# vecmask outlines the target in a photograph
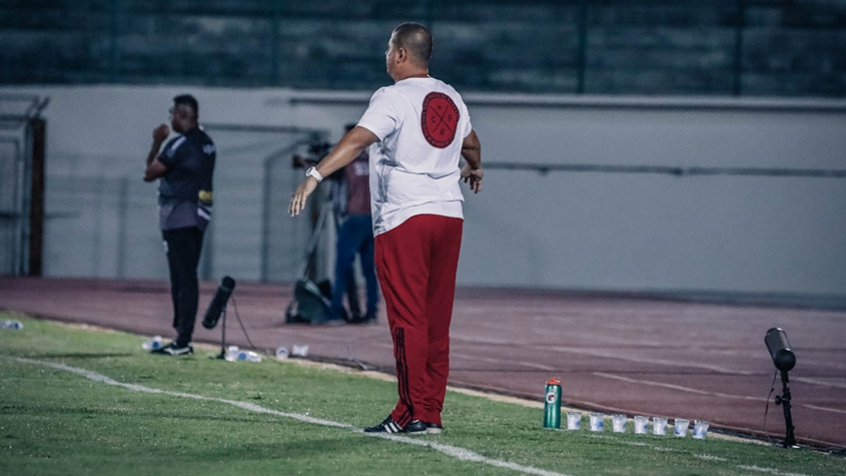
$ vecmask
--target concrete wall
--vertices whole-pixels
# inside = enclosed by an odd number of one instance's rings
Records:
[[[458,282],[464,285],[533,287],[600,290],[791,294],[810,296],[846,296],[846,178],[644,174],[507,170],[492,167],[497,163],[519,163],[811,169],[843,169],[843,152],[846,148],[846,101],[622,98],[494,95],[466,95],[483,147],[483,161],[489,164],[483,194],[467,197],[465,234]],[[148,249],[107,253],[109,236],[100,232],[100,254],[86,240],[78,240],[67,231],[85,220],[61,215],[62,202],[50,199],[51,180],[63,177],[125,177],[138,182],[154,125],[166,120],[171,97],[185,91],[179,87],[89,87],[3,87],[0,92],[48,95],[53,99],[45,114],[48,120],[48,211],[45,272],[53,276],[82,275],[116,276],[121,268],[126,276],[165,277],[166,269],[155,229],[154,186],[137,184],[149,198],[147,213],[132,220],[124,234],[149,236]],[[212,278],[228,274],[245,279],[260,279],[261,265],[254,237],[260,234],[262,217],[253,210],[262,178],[259,163],[285,143],[275,144],[259,135],[227,139],[223,133],[216,137],[220,151],[216,186],[217,212],[213,242],[218,246]],[[332,141],[338,139],[344,124],[356,120],[365,108],[369,93],[308,92],[277,89],[191,89],[201,103],[201,122],[326,129]],[[253,143],[255,159],[232,159],[247,141]],[[304,222],[286,218],[301,228],[291,230],[297,246],[303,246]],[[286,186],[293,187],[301,172],[292,173]],[[116,219],[96,225],[106,229],[115,226]],[[77,187],[98,187],[86,178]],[[96,270],[88,266],[93,259],[102,262]]]

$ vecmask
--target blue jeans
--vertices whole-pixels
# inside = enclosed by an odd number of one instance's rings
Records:
[[[377,314],[378,294],[378,283],[374,266],[374,238],[372,228],[371,215],[348,215],[340,228],[337,245],[337,254],[335,270],[335,280],[332,292],[332,310],[336,316],[344,316],[343,298],[347,288],[347,281],[353,268],[353,264],[356,253],[360,255],[362,271],[366,282],[366,319],[375,319]]]

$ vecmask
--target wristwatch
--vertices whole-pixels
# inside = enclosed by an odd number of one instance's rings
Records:
[[[316,167],[312,166],[306,170],[306,176],[315,178],[319,184],[323,179],[323,176],[317,171]]]

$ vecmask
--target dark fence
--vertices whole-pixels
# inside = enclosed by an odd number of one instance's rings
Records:
[[[0,3],[0,84],[58,83],[189,84],[220,86],[282,86],[311,89],[373,89],[391,81],[384,71],[383,54],[390,30],[402,21],[418,21],[431,26],[436,38],[432,72],[463,90],[579,94],[799,96],[843,97],[846,93],[846,0],[552,0],[530,2],[511,0],[331,0],[316,2],[281,2],[277,0],[11,0]]]

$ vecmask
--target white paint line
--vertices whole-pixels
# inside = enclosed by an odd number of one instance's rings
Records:
[[[735,468],[772,474],[778,476],[808,476],[802,473],[785,473],[775,469],[756,466],[742,465],[736,465]],[[704,454],[699,454],[693,453],[692,456],[698,459],[711,462],[728,463],[728,459],[712,455]],[[651,450],[668,453],[685,453],[684,451],[667,447],[651,446]],[[644,443],[620,440],[616,443],[632,446],[636,446],[641,447],[650,445]],[[590,438],[603,439],[611,439],[606,435],[591,435]]]
[[[375,434],[363,433],[361,429],[347,424],[316,418],[302,414],[278,411],[262,407],[251,403],[208,397],[200,395],[168,391],[153,388],[134,384],[119,382],[99,373],[85,369],[73,367],[64,364],[21,358],[15,358],[20,362],[40,365],[66,371],[80,375],[90,380],[134,391],[224,403],[257,413],[265,413],[313,424],[350,430],[363,435],[377,437],[407,444],[428,447],[459,460],[475,462],[528,474],[543,476],[568,476],[561,473],[554,472],[510,462],[487,458],[467,449],[416,438],[390,434]]]
[[[503,359],[499,358],[482,357],[464,354],[458,352],[450,351],[450,359],[462,359],[472,361],[478,361],[496,364],[501,367],[506,366],[510,367],[515,365],[530,368],[546,371],[555,371],[557,368],[546,365],[540,364],[533,362]],[[373,347],[379,347],[393,349],[392,344],[377,343],[373,343]]]
[[[598,372],[593,372],[591,374],[599,377],[617,380],[640,385],[654,386],[676,390],[689,393],[693,393],[708,396],[716,396],[724,398],[757,401],[764,403],[767,398],[727,394],[719,392],[711,392],[703,390],[672,384],[630,378],[613,374]]]
[[[507,367],[511,367],[515,365],[524,367],[537,369],[547,371],[555,371],[557,368],[546,365],[523,361],[511,360],[496,358],[488,358],[475,356],[453,352],[450,352],[450,359],[461,359],[479,361],[496,364],[500,366],[500,368]]]
[[[713,392],[672,384],[643,380],[634,379],[617,375],[599,372],[592,372],[592,375],[604,378],[612,379],[634,384],[661,387],[679,391],[707,396],[715,396],[723,398],[741,400],[749,400],[753,401],[766,402],[766,398],[747,396],[727,394],[720,392]],[[846,414],[846,411],[837,409],[808,404],[799,404],[803,407],[814,410],[823,411],[841,414]]]
[[[821,407],[816,405],[806,404],[801,404],[803,407],[815,410],[824,411],[842,414],[846,414],[846,411],[838,409],[831,408],[825,407]]]
[[[615,351],[605,351],[597,349],[591,349],[582,347],[558,346],[554,346],[547,349],[558,352],[592,356],[618,360],[667,366],[678,368],[680,367],[697,368],[714,371],[719,373],[737,375],[755,375],[756,372],[733,369],[721,366],[688,361],[639,357],[635,357],[630,354],[625,354]]]
[[[725,462],[729,461],[725,458],[724,458],[716,456],[704,454],[694,454],[693,456],[697,458],[706,461],[710,461]]]
[[[801,382],[809,384],[832,388],[839,388],[846,389],[846,383],[832,382],[824,379],[814,378],[798,377],[794,377],[791,379],[795,382]]]
[[[805,476],[804,474],[798,473],[789,473],[781,472],[777,470],[770,468],[764,468],[754,465],[737,465],[739,469],[764,473],[773,474],[779,476]]]

